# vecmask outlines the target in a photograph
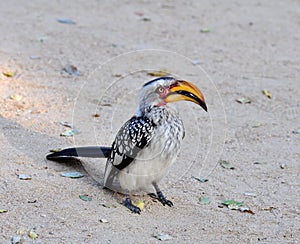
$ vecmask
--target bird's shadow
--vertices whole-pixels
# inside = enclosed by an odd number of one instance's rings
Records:
[[[94,177],[90,176],[85,168],[82,160],[75,158],[71,158],[53,161],[47,160],[46,155],[50,153],[49,148],[66,147],[70,147],[70,145],[65,145],[65,142],[59,138],[54,137],[29,129],[14,121],[0,115],[0,126],[1,130],[0,135],[3,139],[2,143],[10,144],[8,146],[4,145],[6,151],[3,159],[8,164],[14,160],[24,160],[24,158],[32,162],[32,168],[45,168],[45,170],[50,169],[55,171],[59,174],[67,169],[70,171],[78,171],[84,173],[89,176],[81,179],[86,183],[98,187],[101,191],[103,188],[103,182],[95,180]],[[113,196],[115,193],[110,190],[105,190],[104,193]],[[103,164],[99,163],[99,167],[105,168]]]

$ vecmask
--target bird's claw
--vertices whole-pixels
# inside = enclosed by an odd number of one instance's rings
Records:
[[[164,205],[169,205],[167,206],[172,207],[173,205],[172,201],[169,200],[165,198],[163,194],[161,193],[163,192],[159,192],[158,191],[157,196],[160,202]]]
[[[131,200],[130,199],[126,199],[125,202],[125,206],[134,213],[140,214],[141,213],[141,209],[138,207],[132,204]]]
[[[163,205],[168,205],[170,207],[174,206],[173,205],[172,201],[166,199],[166,201],[161,203],[163,203]]]
[[[172,201],[169,200],[164,198],[165,199],[159,199],[160,201],[164,206],[167,205],[170,207],[174,206],[173,205]]]

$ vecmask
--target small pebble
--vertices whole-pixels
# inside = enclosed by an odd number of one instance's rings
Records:
[[[22,242],[21,241],[21,237],[19,236],[16,236],[12,237],[12,244],[21,244]]]
[[[76,24],[76,22],[74,20],[66,18],[59,18],[56,20],[60,23],[65,24]]]
[[[36,55],[31,55],[30,58],[32,60],[36,60],[41,59],[41,57]]]
[[[300,128],[296,129],[291,132],[295,134],[300,134]]]
[[[283,169],[284,169],[288,166],[284,163],[282,163],[281,165],[280,163],[280,168]]]
[[[167,234],[157,234],[159,235],[154,235],[155,238],[161,241],[171,240],[172,238],[173,237]]]
[[[19,174],[18,177],[20,180],[30,180],[33,178],[29,175],[25,174]]]
[[[254,193],[250,192],[245,192],[244,195],[246,196],[250,196],[255,197],[258,196]]]
[[[200,60],[192,60],[192,64],[195,65],[197,65],[201,63]]]

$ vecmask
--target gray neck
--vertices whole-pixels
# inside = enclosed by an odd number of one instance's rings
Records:
[[[179,116],[177,111],[174,106],[170,104],[166,104],[165,106],[159,106],[161,107],[156,106],[150,107],[152,106],[147,107],[142,110],[138,110],[137,115],[138,116],[144,116],[151,120],[152,121],[157,125],[162,124],[166,122],[169,122],[175,119],[179,119]]]

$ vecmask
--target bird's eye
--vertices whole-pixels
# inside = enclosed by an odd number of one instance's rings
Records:
[[[163,93],[164,92],[164,88],[162,87],[158,87],[157,90],[158,93]]]

